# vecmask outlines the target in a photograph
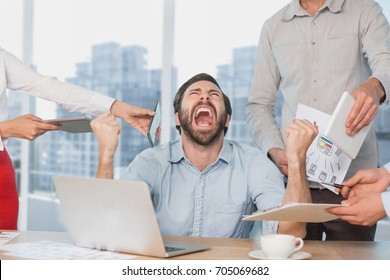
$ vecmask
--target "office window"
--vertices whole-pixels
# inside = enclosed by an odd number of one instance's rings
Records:
[[[233,107],[233,117],[227,138],[254,144],[245,122],[244,109],[248,96],[255,64],[257,44],[263,22],[291,0],[264,1],[252,0],[187,0],[183,1],[165,0],[25,0],[33,3],[32,62],[37,71],[43,74],[57,77],[61,80],[88,88],[143,107],[153,108],[156,100],[161,99],[161,87],[163,76],[163,47],[167,40],[172,40],[171,91],[168,99],[172,100],[177,87],[193,75],[202,72],[206,72],[216,77],[222,88],[230,97]],[[94,177],[97,161],[97,144],[92,134],[73,135],[63,132],[50,132],[32,142],[29,155],[31,171],[20,175],[20,160],[21,156],[20,141],[13,139],[8,143],[20,183],[20,176],[28,176],[29,187],[28,211],[20,217],[27,220],[27,230],[65,230],[58,214],[57,203],[51,179],[53,175],[69,175]],[[1,0],[0,20],[1,46],[21,58],[23,54],[23,0]],[[122,122],[123,129],[115,165],[119,173],[138,153],[149,146],[148,141],[137,131]],[[34,102],[35,112],[21,112],[20,93],[11,93],[9,101],[10,117],[28,113],[33,113],[43,118],[79,116],[77,113],[70,113],[51,103],[38,100]],[[390,119],[390,110],[382,107],[375,123],[378,134],[381,164],[390,161],[389,145],[390,131],[387,124]],[[380,0],[386,16],[390,17],[390,5],[388,1]],[[166,17],[173,20],[173,27],[164,29]],[[179,137],[171,122],[170,139]],[[276,119],[280,119],[280,97],[276,105]],[[174,8],[164,15],[164,7],[168,3]],[[40,222],[42,210],[46,212],[44,223]],[[173,112],[167,117],[173,121]],[[163,114],[167,114],[167,108],[163,109]]]

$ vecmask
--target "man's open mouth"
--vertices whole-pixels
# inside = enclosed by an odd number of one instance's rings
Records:
[[[207,106],[200,106],[196,108],[194,116],[195,122],[199,127],[208,127],[212,125],[214,120],[214,116],[213,112],[211,108]]]

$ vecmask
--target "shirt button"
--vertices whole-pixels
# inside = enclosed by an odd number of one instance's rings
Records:
[[[313,80],[314,83],[317,83],[317,80]]]
[[[314,45],[317,43],[314,41],[312,41],[311,44]]]
[[[316,102],[318,101],[318,98],[315,98],[313,99],[315,103]]]
[[[197,203],[199,207],[200,206],[202,205],[202,201],[200,200],[199,199]]]

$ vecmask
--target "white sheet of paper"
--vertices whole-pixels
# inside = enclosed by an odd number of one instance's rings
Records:
[[[5,244],[20,234],[21,233],[16,232],[6,231],[0,231],[0,246],[1,246]]]
[[[290,202],[285,205],[278,208],[274,209],[264,212],[257,212],[243,218],[243,220],[252,221],[268,220],[281,221],[309,222],[324,222],[340,218],[337,216],[326,212],[326,209],[331,207],[338,206],[344,206],[340,204],[332,204],[310,203],[302,203]]]
[[[80,260],[120,260],[129,259],[133,257],[132,255],[125,254],[109,251],[104,251],[80,247],[70,244],[48,241],[40,241],[36,242],[29,242],[10,244],[2,246],[2,250],[10,251],[2,254],[28,259],[51,260],[73,260],[71,259]]]
[[[351,161],[343,152],[326,137],[322,134],[326,129],[331,118],[331,116],[318,110],[299,103],[298,106],[296,116],[297,119],[306,119],[317,125],[319,132],[317,136],[313,141],[308,150],[306,156],[306,164],[307,176],[312,179],[318,181],[322,181],[328,183],[334,183],[341,184],[343,181],[350,165]],[[325,187],[336,193],[336,189],[327,185],[322,185]]]

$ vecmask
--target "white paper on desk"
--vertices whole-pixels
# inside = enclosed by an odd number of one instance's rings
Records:
[[[0,231],[0,246],[1,246],[5,244],[20,234],[19,232],[5,231]]]
[[[315,139],[314,139],[307,152],[306,157],[306,169],[308,177],[316,181],[320,181],[333,184],[335,183],[340,184],[342,183],[349,168],[351,161],[351,159],[346,155],[326,137],[323,134],[329,123],[331,116],[325,113],[302,104],[298,104],[296,116],[297,119],[305,119],[317,125],[319,132]],[[335,188],[327,185],[322,185],[325,187],[336,193]]]
[[[29,242],[9,244],[2,246],[2,250],[8,251],[7,253],[3,253],[3,255],[13,256],[28,259],[51,260],[120,260],[129,259],[133,257],[132,255],[117,253],[118,252],[104,251],[80,247],[70,244],[48,241],[41,241],[37,242]]]
[[[291,202],[283,206],[268,211],[262,212],[257,212],[251,215],[244,217],[243,220],[250,221],[266,220],[279,221],[309,222],[324,222],[332,220],[339,218],[332,214],[326,212],[325,209],[336,206],[344,206],[339,204],[329,204],[307,203],[297,203]]]

